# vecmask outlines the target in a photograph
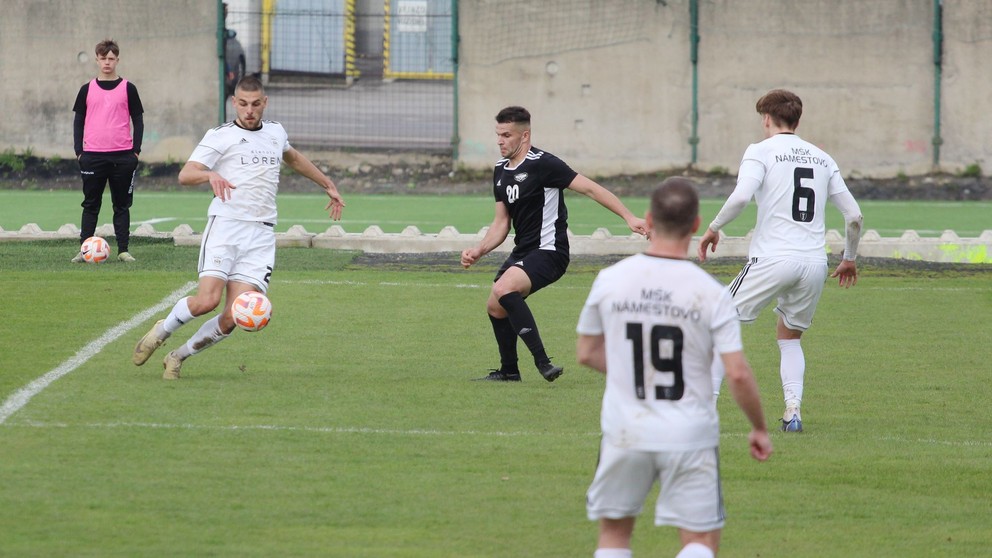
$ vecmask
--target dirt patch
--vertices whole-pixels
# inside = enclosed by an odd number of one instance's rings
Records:
[[[449,158],[406,153],[318,153],[311,155],[318,167],[335,181],[342,193],[414,195],[465,194],[488,195],[491,191],[489,171],[471,172],[455,168]],[[847,178],[847,184],[858,200],[992,200],[992,177],[964,177],[936,174],[931,175],[887,179]],[[52,190],[80,188],[77,162],[71,159],[44,159],[31,156],[0,159],[0,189]],[[656,185],[668,176],[680,175],[693,177],[703,198],[725,198],[734,188],[735,176],[713,175],[680,169],[648,174],[592,177],[616,194],[624,196],[648,195]],[[141,163],[135,181],[143,190],[187,190],[176,181],[182,163]],[[316,189],[308,179],[284,169],[280,190],[291,192],[312,192]]]

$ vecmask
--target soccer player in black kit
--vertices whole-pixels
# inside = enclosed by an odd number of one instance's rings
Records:
[[[531,146],[531,115],[524,107],[512,106],[502,109],[496,116],[496,134],[501,156],[494,169],[495,218],[479,245],[462,251],[461,264],[467,268],[503,243],[513,225],[516,246],[498,271],[486,306],[500,354],[500,367],[479,380],[516,382],[521,380],[517,355],[517,337],[522,338],[533,356],[535,365],[543,377],[551,383],[562,374],[563,368],[552,363],[545,350],[534,317],[525,300],[527,296],[553,283],[563,276],[569,263],[569,245],[567,235],[567,209],[564,202],[564,189],[568,188],[591,198],[623,219],[632,231],[643,235],[648,232],[645,221],[631,213],[615,195],[597,183],[573,170],[560,158]]]

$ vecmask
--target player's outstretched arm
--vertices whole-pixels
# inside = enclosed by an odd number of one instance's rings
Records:
[[[707,256],[707,252],[715,252],[720,239],[720,235],[719,232],[708,228],[700,240],[697,251],[697,256],[701,262],[706,260]]]
[[[501,245],[508,236],[510,227],[510,218],[509,213],[505,205],[501,202],[496,202],[494,219],[480,243],[474,247],[463,250],[461,257],[461,265],[467,269],[482,257]]]
[[[840,263],[831,275],[832,278],[838,278],[840,287],[848,288],[856,284],[858,273],[855,261],[860,240],[860,236],[863,229],[863,218],[860,208],[850,191],[845,190],[828,198],[841,212],[845,221],[845,250]]]
[[[830,276],[832,278],[838,278],[838,285],[844,288],[849,288],[857,284],[858,272],[856,262],[852,260],[842,259],[836,268]]]
[[[605,339],[604,335],[582,335],[580,334],[577,341],[576,353],[578,362],[583,365],[587,366],[605,374],[607,371],[606,365],[605,344]]]
[[[623,219],[632,232],[643,235],[648,235],[649,228],[644,219],[635,216],[621,201],[616,195],[594,181],[578,173],[569,186],[572,190],[587,196]]]
[[[209,183],[215,196],[223,202],[230,199],[230,191],[237,188],[217,173],[211,170],[203,164],[195,161],[188,161],[181,170],[178,177],[179,183],[187,187],[204,183]]]
[[[740,171],[738,181],[733,192],[729,196],[721,209],[708,227],[699,244],[697,254],[701,262],[706,260],[707,251],[714,252],[720,239],[719,234],[720,230],[739,216],[761,184],[761,180],[753,176],[745,175],[748,167],[744,166],[749,163],[745,162]]]
[[[283,160],[298,173],[306,177],[325,190],[330,199],[325,208],[333,220],[340,220],[345,204],[333,181],[322,172],[307,158],[293,147],[283,153]]]
[[[768,459],[773,451],[766,424],[756,380],[750,367],[742,351],[721,354],[721,358],[726,370],[725,378],[734,400],[746,415],[752,426],[749,436],[750,453],[754,459],[761,461]]]

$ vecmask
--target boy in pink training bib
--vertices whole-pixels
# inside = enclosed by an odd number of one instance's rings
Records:
[[[133,183],[143,136],[143,108],[135,85],[118,76],[116,69],[119,59],[119,47],[111,38],[96,44],[95,53],[100,73],[97,77],[81,87],[74,105],[74,148],[82,176],[84,199],[82,207],[80,242],[94,235],[101,207],[104,190],[109,182],[113,210],[113,220],[119,260],[125,262],[135,261],[128,250],[130,227],[130,209],[133,199]],[[70,260],[76,264],[83,261],[81,253]]]

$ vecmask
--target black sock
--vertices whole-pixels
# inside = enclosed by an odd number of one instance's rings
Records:
[[[521,294],[517,292],[512,292],[500,298],[499,302],[507,312],[510,323],[513,329],[524,341],[534,358],[535,364],[539,366],[549,361],[536,325],[533,315]]]
[[[517,355],[517,336],[511,325],[509,318],[496,318],[489,315],[490,322],[491,321],[499,352],[501,365],[500,370],[511,372],[518,372]]]

